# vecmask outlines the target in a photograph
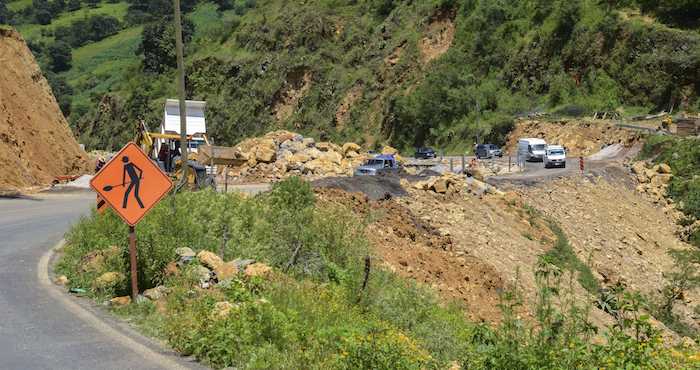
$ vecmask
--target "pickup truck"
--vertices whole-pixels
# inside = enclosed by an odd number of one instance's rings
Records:
[[[365,163],[357,168],[354,172],[354,176],[373,176],[390,173],[395,173],[400,170],[400,166],[393,155],[379,155],[371,159],[368,159]]]

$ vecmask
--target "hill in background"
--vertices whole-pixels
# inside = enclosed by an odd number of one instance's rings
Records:
[[[429,0],[425,1],[373,0],[317,0],[292,3],[280,0],[190,1],[184,1],[188,98],[208,101],[209,132],[218,143],[229,144],[272,129],[284,128],[336,140],[354,140],[364,144],[388,143],[403,148],[424,144],[455,150],[469,148],[476,138],[503,143],[515,116],[544,111],[567,116],[581,116],[603,111],[622,116],[665,110],[698,111],[700,86],[700,5],[685,1],[544,1]],[[143,117],[153,129],[159,124],[164,99],[175,96],[171,10],[169,1],[127,2],[18,0],[7,3],[5,22],[12,22],[28,38],[80,140],[92,148],[116,148],[132,137],[134,124]]]

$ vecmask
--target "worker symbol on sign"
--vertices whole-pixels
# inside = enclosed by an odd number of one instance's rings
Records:
[[[126,209],[127,207],[129,196],[133,190],[134,197],[141,208],[145,208],[141,200],[139,195],[140,183],[143,177],[143,171],[139,167],[132,163],[130,161],[128,156],[123,156],[122,161],[124,164],[122,175],[122,186],[126,186],[126,176],[128,173],[129,179],[128,186],[123,197],[122,208]]]

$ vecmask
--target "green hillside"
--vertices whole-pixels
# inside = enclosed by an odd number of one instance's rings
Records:
[[[352,140],[367,144],[386,143],[405,148],[424,143],[454,150],[471,147],[477,135],[500,143],[516,117],[538,111],[575,117],[603,111],[626,115],[669,110],[699,111],[700,75],[700,4],[683,0],[645,0],[534,0],[530,1],[480,0],[316,0],[301,2],[274,0],[219,0],[215,2],[191,0],[184,2],[187,22],[187,98],[207,100],[211,135],[220,143],[229,143],[272,129],[285,128],[331,139]],[[164,99],[175,96],[172,30],[169,1],[135,2],[65,1],[62,9],[55,1],[11,1],[0,13],[0,21],[14,23],[33,46],[79,138],[90,147],[116,148],[133,135],[131,127],[141,117],[153,127],[157,126]],[[88,40],[71,32],[70,25],[82,19],[75,30],[94,29],[99,36]],[[89,20],[97,14],[113,16],[116,20],[106,19]],[[51,18],[49,23],[38,9],[48,9]],[[65,46],[70,46],[70,63],[66,63]]]

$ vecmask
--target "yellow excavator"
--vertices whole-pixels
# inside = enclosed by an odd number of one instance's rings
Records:
[[[155,140],[162,139],[167,147],[172,148],[176,147],[175,143],[179,143],[181,137],[177,134],[149,132],[144,121],[140,120],[138,124],[134,141],[150,158],[157,161],[159,156],[155,151]],[[187,184],[193,188],[198,188],[215,187],[215,180],[213,175],[207,174],[206,166],[194,160],[187,160],[192,171],[188,171]],[[182,178],[182,164],[181,160],[177,160],[170,166],[166,166],[166,172],[169,172],[172,177],[178,181]],[[193,135],[187,135],[187,146],[192,141],[201,138],[208,148],[211,145],[206,134],[195,134]]]

